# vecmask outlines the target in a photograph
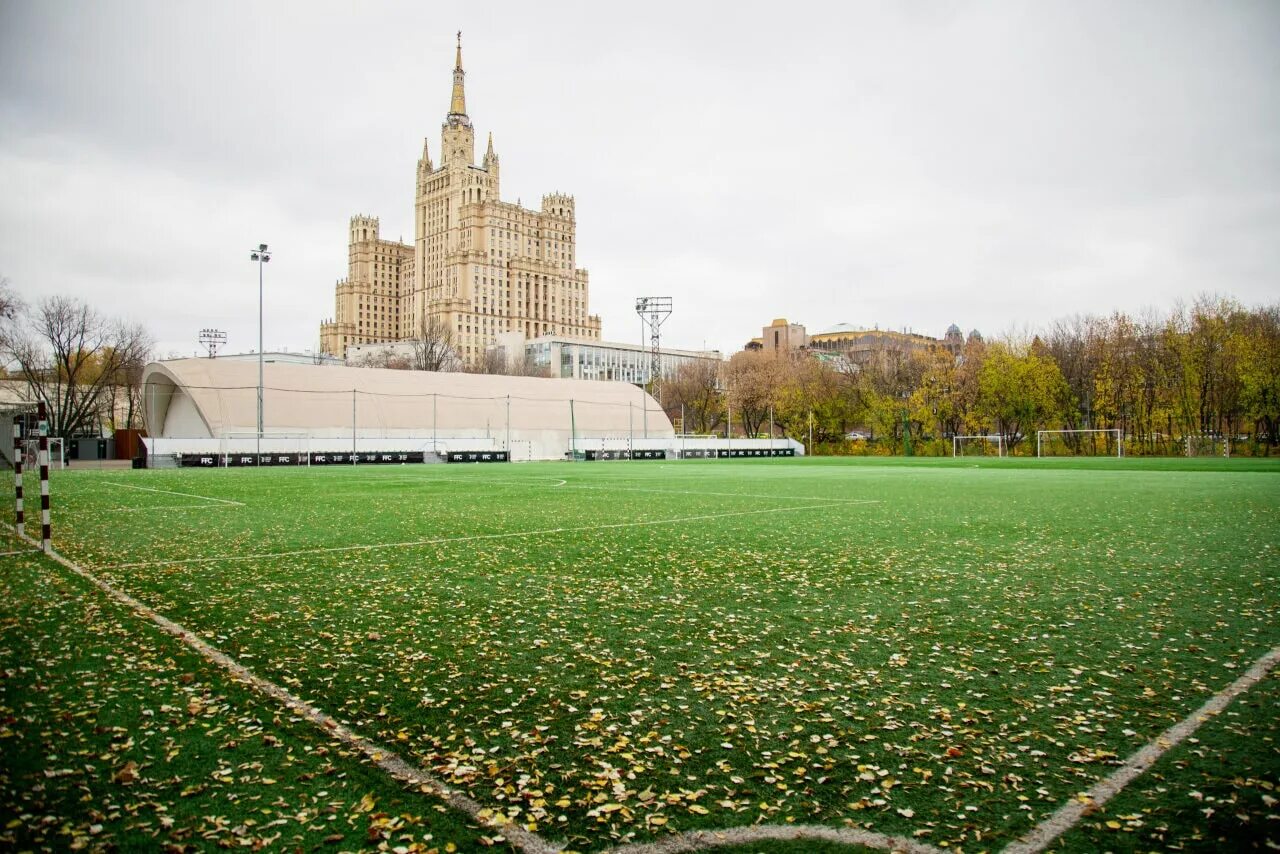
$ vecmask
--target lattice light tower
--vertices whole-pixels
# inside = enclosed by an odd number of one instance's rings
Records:
[[[227,335],[225,331],[210,328],[200,329],[199,336],[199,342],[207,349],[209,359],[215,358],[217,350],[226,343]]]
[[[641,297],[636,299],[636,311],[642,321],[642,327],[648,331],[650,353],[649,384],[659,381],[661,373],[660,348],[660,327],[672,313],[672,297]]]

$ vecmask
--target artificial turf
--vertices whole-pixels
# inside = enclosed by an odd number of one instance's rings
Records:
[[[577,850],[659,838],[673,831],[772,822],[858,826],[964,850],[998,849],[1025,832],[1224,686],[1280,640],[1280,465],[1267,460],[809,460],[58,473],[54,481],[55,545],[67,556],[282,685],[517,821]],[[1280,776],[1274,738],[1275,680],[1259,686],[1251,724],[1205,729],[1223,756],[1240,756],[1240,783],[1194,753],[1167,756],[1162,782],[1142,795],[1159,810],[1159,836],[1111,816],[1139,814],[1139,805],[1088,819],[1059,843],[1074,850],[1278,841],[1272,794]],[[1202,811],[1185,809],[1189,791],[1231,803],[1233,821],[1207,826]],[[42,608],[11,594],[2,607],[11,626],[38,621]],[[66,574],[52,564],[2,559],[6,576]],[[464,821],[419,832],[479,844]],[[132,732],[148,722],[123,712],[112,725]],[[125,676],[98,662],[108,683]]]

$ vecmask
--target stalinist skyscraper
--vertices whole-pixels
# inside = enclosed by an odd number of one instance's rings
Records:
[[[433,164],[426,140],[416,170],[414,243],[380,240],[378,219],[359,215],[350,222],[348,277],[337,282],[334,319],[321,324],[321,349],[342,356],[350,345],[413,338],[430,317],[451,327],[459,357],[470,362],[482,354],[498,332],[519,331],[529,338],[552,334],[599,340],[600,318],[589,314],[587,270],[577,267],[574,197],[558,193],[544,195],[539,212],[500,200],[500,163],[490,133],[484,158],[475,164],[475,134],[466,106],[460,34],[450,104],[442,130],[438,167]]]

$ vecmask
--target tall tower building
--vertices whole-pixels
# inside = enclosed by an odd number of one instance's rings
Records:
[[[343,354],[349,345],[415,337],[428,317],[449,325],[460,359],[475,361],[501,332],[518,332],[528,337],[551,334],[591,340],[600,339],[600,317],[589,314],[588,272],[576,266],[576,222],[573,196],[556,193],[544,195],[538,212],[500,200],[500,162],[489,133],[486,151],[478,166],[475,161],[475,132],[466,109],[465,78],[459,33],[449,109],[442,127],[439,166],[433,164],[426,139],[416,173],[414,245],[396,244],[380,253],[397,259],[399,295],[387,319],[393,323],[391,336],[383,337],[381,306],[375,302],[377,326],[369,325],[360,297],[351,297],[353,274],[339,284],[335,320],[321,325],[321,346],[328,353]]]

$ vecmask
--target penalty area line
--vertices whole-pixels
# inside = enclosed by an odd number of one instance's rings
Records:
[[[1166,753],[1190,736],[1205,723],[1219,714],[1236,698],[1265,678],[1280,661],[1280,647],[1276,647],[1262,656],[1241,676],[1207,701],[1196,711],[1165,731],[1129,757],[1120,768],[1085,792],[1077,796],[1024,836],[1003,849],[1004,854],[1039,854],[1079,823],[1083,817],[1103,806],[1129,784],[1148,770]]]
[[[393,751],[365,737],[283,687],[257,674],[183,627],[55,551],[48,555],[59,564],[89,582],[109,597],[186,645],[208,662],[221,668],[236,680],[277,701],[324,733],[365,756],[377,767],[401,783],[416,786],[419,792],[433,796],[467,816],[478,824],[498,832],[517,849],[528,854],[554,854],[564,848],[512,822],[481,814],[486,808],[470,797],[452,788],[430,772],[408,761]]]
[[[415,547],[462,542],[524,538],[536,536],[599,531],[615,529],[663,525],[745,516],[819,509],[830,509],[831,505],[815,504],[687,516],[663,519],[584,526],[551,528],[526,531],[483,534],[383,543],[301,549],[291,551],[127,563],[104,565],[96,568],[106,570],[133,569],[146,567],[234,562],[323,554]],[[855,503],[868,504],[881,503],[871,499]]]
[[[103,481],[107,484],[121,488],[161,494],[192,498],[230,506],[245,506],[243,502],[188,493],[145,487],[110,481]]]

